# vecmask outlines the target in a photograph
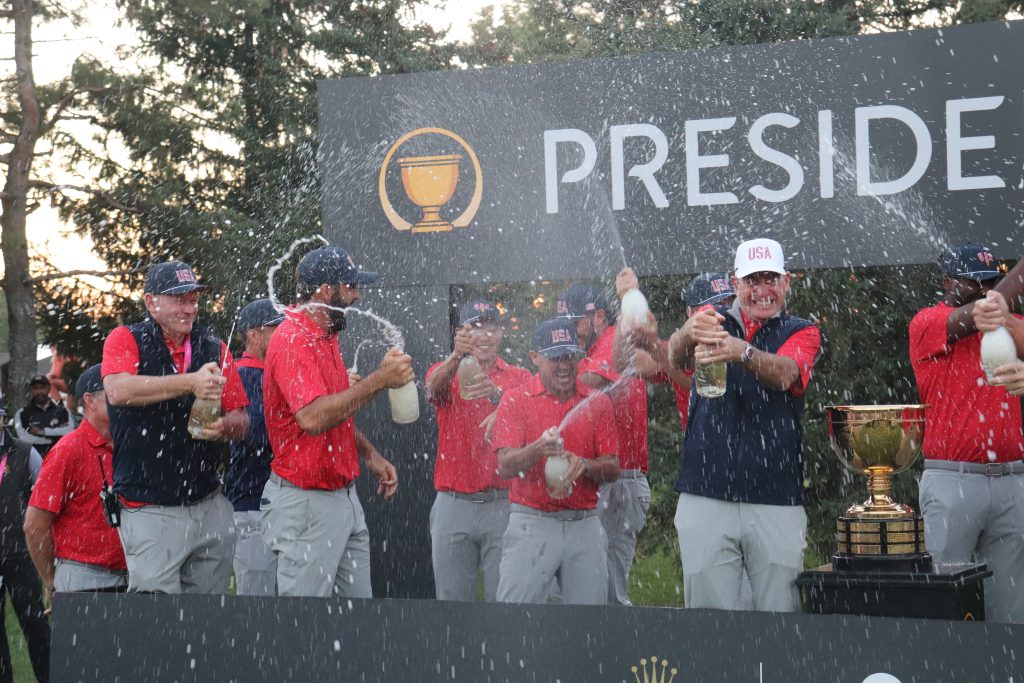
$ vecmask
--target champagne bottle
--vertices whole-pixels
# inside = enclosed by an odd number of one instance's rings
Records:
[[[981,340],[980,351],[981,366],[985,372],[987,381],[991,382],[993,378],[992,372],[997,367],[1015,362],[1017,358],[1016,347],[1012,337],[1005,327],[1001,327],[984,333]]]
[[[483,372],[482,367],[477,359],[471,354],[462,357],[457,372],[461,398],[465,400],[470,400],[466,392],[481,381]]]
[[[417,421],[419,417],[419,400],[414,380],[400,387],[388,389],[388,394],[393,421],[398,424],[409,424]]]
[[[627,330],[645,325],[647,324],[649,310],[649,306],[646,298],[639,289],[634,288],[627,291],[622,297],[621,304],[622,323]]]
[[[705,398],[715,398],[724,395],[727,389],[727,380],[728,366],[725,360],[708,364],[695,363],[694,381],[696,389],[698,395]],[[698,346],[696,351],[698,355],[704,352],[704,347]]]
[[[220,399],[206,399],[196,398],[193,403],[189,417],[188,426],[188,431],[191,436],[196,439],[203,439],[202,431],[207,428],[219,419],[221,415],[221,410]]]

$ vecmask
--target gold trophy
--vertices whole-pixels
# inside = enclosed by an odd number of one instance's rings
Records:
[[[890,497],[892,477],[910,467],[920,453],[925,422],[923,405],[827,406],[826,417],[831,445],[845,466],[855,473],[868,475],[869,498],[862,504],[852,506],[837,521],[837,551],[833,558],[833,569],[842,571],[931,572],[933,558],[924,550],[924,521],[910,506],[895,502]]]
[[[412,157],[397,159],[404,190],[410,200],[423,210],[423,219],[412,226],[411,232],[416,233],[453,230],[452,224],[441,217],[439,209],[453,197],[458,181],[460,154]]]

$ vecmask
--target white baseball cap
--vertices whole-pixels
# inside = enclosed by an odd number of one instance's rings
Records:
[[[742,242],[736,250],[734,269],[734,274],[738,279],[757,272],[771,272],[785,275],[784,257],[781,245],[777,241],[767,238],[760,238]]]

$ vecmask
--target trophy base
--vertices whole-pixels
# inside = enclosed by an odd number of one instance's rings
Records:
[[[442,231],[453,231],[453,224],[444,220],[426,220],[417,223],[412,226],[411,231],[413,233],[439,232]]]
[[[924,538],[924,523],[921,516],[912,516],[881,518],[869,516],[841,517],[837,518],[837,552],[833,557],[833,567],[839,571],[916,572],[930,572],[932,568],[932,557],[925,551]]]

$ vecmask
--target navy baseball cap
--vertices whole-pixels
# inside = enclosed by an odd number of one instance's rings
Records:
[[[84,371],[75,382],[75,396],[80,400],[83,398],[84,394],[98,392],[104,390],[101,374],[101,364],[94,364]]]
[[[533,337],[532,349],[549,359],[554,359],[573,354],[583,356],[586,352],[579,346],[575,326],[568,318],[562,317],[541,322],[536,328]]]
[[[729,277],[721,273],[708,272],[698,274],[688,284],[683,294],[683,299],[689,307],[696,307],[711,304],[716,304],[727,298],[736,296]]]
[[[51,382],[45,375],[40,374],[32,377],[29,382],[29,386],[41,385],[50,386]]]
[[[360,271],[347,251],[339,247],[323,247],[307,253],[299,263],[296,270],[296,281],[310,287],[317,287],[325,284],[332,285],[341,283],[351,285],[365,285],[374,283],[380,277],[378,273]]]
[[[996,259],[988,248],[979,244],[969,243],[949,247],[939,256],[938,263],[944,274],[951,277],[966,278],[980,282],[999,277],[1003,274],[998,269]]]
[[[239,313],[237,324],[239,332],[244,335],[248,330],[268,326],[278,326],[286,319],[284,313],[275,309],[274,305],[269,299],[263,298],[252,301],[243,307]]]
[[[502,317],[501,313],[497,307],[492,303],[484,300],[479,300],[463,304],[460,308],[459,313],[459,326],[471,323],[481,322],[486,320],[499,321]]]
[[[180,295],[207,288],[207,286],[199,284],[191,266],[181,261],[171,261],[155,264],[150,267],[145,280],[144,293],[159,295]]]
[[[597,288],[591,285],[577,284],[567,288],[557,302],[557,315],[562,318],[577,319],[594,314],[598,310],[607,310],[608,306],[605,298]]]

